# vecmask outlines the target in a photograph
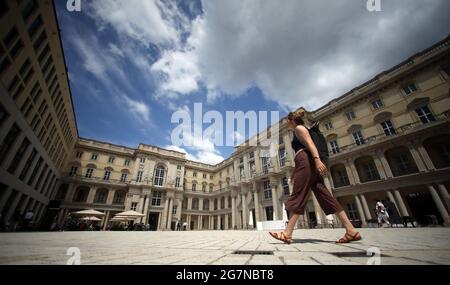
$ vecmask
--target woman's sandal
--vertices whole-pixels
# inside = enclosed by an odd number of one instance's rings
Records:
[[[335,242],[338,243],[349,243],[354,241],[358,241],[362,239],[362,238],[359,232],[358,231],[355,235],[351,236],[351,235],[347,233],[346,232],[344,236],[337,241]]]
[[[284,232],[278,233],[273,232],[269,232],[270,235],[274,238],[283,242],[287,244],[291,244],[292,242],[292,237],[289,237],[284,234]]]

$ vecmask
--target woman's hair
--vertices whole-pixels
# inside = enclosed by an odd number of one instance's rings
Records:
[[[290,120],[294,121],[297,125],[303,125],[306,123],[304,122],[305,110],[302,108],[299,109],[295,111],[289,113],[287,118]]]

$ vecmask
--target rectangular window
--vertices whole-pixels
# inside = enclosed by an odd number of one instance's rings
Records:
[[[270,162],[270,158],[268,157],[262,157],[262,166],[264,174],[268,174],[269,172]]]
[[[35,158],[37,154],[37,153],[36,149],[33,149],[32,153],[31,153],[26,162],[24,168],[23,168],[21,173],[19,177],[19,179],[23,181],[25,178]]]
[[[109,156],[108,163],[112,163],[110,164],[114,163],[115,158],[114,157],[110,157]]]
[[[76,154],[77,159],[78,158],[82,158],[83,152],[78,151]]]
[[[207,174],[203,174],[203,179],[206,179],[207,178]]]
[[[110,178],[111,172],[112,171],[106,170],[104,174],[103,180],[108,181]]]
[[[10,48],[12,45],[16,40],[19,36],[19,34],[16,27],[14,26],[6,35],[3,39],[3,42],[7,48]]]
[[[142,180],[143,171],[138,171],[137,175],[136,182],[141,182]]]
[[[386,136],[388,136],[395,135],[396,133],[395,128],[393,126],[391,121],[389,120],[386,121],[381,123],[381,125]]]
[[[91,159],[92,160],[97,160],[98,156],[98,154],[92,154]]]
[[[5,138],[4,138],[3,142],[0,146],[0,162],[3,162],[9,152],[11,148],[14,144],[18,137],[21,132],[20,128],[15,124],[14,124],[9,131]]]
[[[69,176],[75,176],[77,172],[78,168],[77,166],[72,166],[70,171]]]
[[[145,163],[145,158],[143,157],[140,158],[140,163]]]
[[[240,166],[239,169],[240,179],[243,179],[244,177],[244,166]]]
[[[36,177],[37,173],[39,170],[43,162],[42,156],[38,161],[31,175],[27,184],[30,186],[33,184],[34,180]]]
[[[279,148],[278,155],[280,167],[284,167],[286,162],[286,152],[284,148],[280,149]]]
[[[249,155],[249,159],[251,159],[249,160],[254,159],[254,152],[250,152]]]
[[[92,178],[93,172],[94,169],[92,168],[88,168],[86,172],[86,178]]]
[[[325,125],[326,130],[331,130],[333,127],[332,123],[329,121],[330,122],[326,122]]]
[[[417,114],[422,123],[425,124],[430,123],[436,121],[435,117],[433,115],[430,110],[428,106],[422,106],[424,107],[417,108],[416,111]]]
[[[417,91],[418,90],[415,84],[412,84],[408,85],[402,88],[406,95],[409,95]]]
[[[193,172],[193,177],[197,177],[197,172]]]
[[[172,215],[176,215],[177,213],[177,205],[174,205],[172,211]]]
[[[153,191],[152,196],[152,206],[159,206],[161,205],[161,201],[162,193],[161,191]]]
[[[283,190],[283,194],[286,195],[290,195],[290,192],[289,185],[287,177],[284,177],[282,181]]]
[[[181,165],[177,165],[177,170],[181,170],[182,168],[182,166]]]
[[[203,184],[202,187],[202,192],[206,192],[206,184]]]
[[[250,177],[254,177],[256,170],[255,166],[255,162],[254,161],[250,161],[249,164]]]
[[[131,205],[131,211],[136,211],[137,209],[137,207],[138,203],[136,202],[132,202]]]
[[[121,176],[120,182],[125,183],[126,183],[127,177],[127,173],[122,173]]]
[[[384,106],[383,105],[383,104],[381,100],[382,99],[378,99],[371,102],[371,103],[374,109],[379,109]]]
[[[244,161],[242,156],[241,158],[240,156],[239,160],[239,164],[243,164]]]
[[[39,15],[33,22],[28,29],[28,31],[30,38],[34,38],[33,37],[38,30],[43,24],[43,22],[41,16]]]
[[[196,185],[194,182],[192,185],[192,192],[195,192],[196,190]]]
[[[37,10],[38,6],[38,1],[36,0],[28,0],[27,3],[27,4],[22,11],[22,16],[24,21],[27,21],[32,14]]]
[[[362,135],[361,131],[358,131],[353,133],[353,137],[355,142],[357,146],[365,144],[365,141]]]
[[[130,164],[130,160],[128,159],[127,158],[124,162],[125,167],[126,166],[129,166]]]
[[[272,198],[272,192],[271,188],[270,181],[266,180],[268,181],[264,181],[263,185],[264,199],[267,200]]]
[[[180,186],[181,177],[180,179],[180,177],[176,177],[175,186],[177,188],[181,187]]]
[[[30,141],[26,138],[25,137],[20,146],[8,168],[8,172],[14,175],[16,170],[22,159],[26,151],[30,144]]]
[[[337,142],[337,140],[333,140],[329,142],[330,144],[331,149],[334,155],[335,154],[336,154],[340,152],[340,150],[339,146]]]
[[[347,111],[346,114],[347,120],[350,121],[356,118],[355,114],[353,110],[349,110],[351,111]]]

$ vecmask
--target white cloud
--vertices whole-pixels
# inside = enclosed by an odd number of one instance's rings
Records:
[[[157,76],[161,76],[161,83],[159,93],[160,96],[166,96],[167,92],[172,92],[184,94],[188,94],[194,91],[197,91],[199,87],[197,82],[201,79],[201,75],[198,69],[195,54],[190,51],[183,52],[181,51],[165,51],[159,60],[152,65],[151,69],[155,74]]]
[[[186,158],[189,160],[203,163],[211,165],[215,165],[223,161],[224,159],[222,156],[215,151],[197,151],[195,154],[187,152],[185,149],[177,146],[171,145],[169,145],[164,147],[165,149],[177,151],[186,154]]]
[[[110,25],[117,31],[119,35],[126,36],[138,41],[147,47],[150,43],[159,44],[171,44],[178,42],[178,37],[176,29],[171,25],[170,21],[164,18],[159,7],[165,7],[159,0],[129,0],[125,1],[119,0],[97,0],[91,2],[93,17],[99,20],[102,25]],[[167,12],[171,9],[165,9]]]
[[[125,105],[128,109],[128,113],[129,111],[133,116],[139,120],[144,123],[151,124],[150,115],[150,108],[142,101],[134,100],[123,94],[120,98],[123,103],[125,103]]]

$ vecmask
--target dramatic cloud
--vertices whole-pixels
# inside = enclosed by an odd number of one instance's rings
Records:
[[[150,118],[150,110],[148,106],[145,103],[141,101],[134,100],[125,95],[123,95],[119,98],[125,103],[125,106],[127,106],[128,112],[134,116],[139,120],[140,120],[145,123],[151,123]]]
[[[342,94],[386,68],[393,66],[412,54],[445,37],[449,31],[450,24],[448,16],[450,9],[450,2],[442,0],[412,0],[381,1],[383,11],[371,13],[366,10],[366,1],[343,0],[337,1],[319,0],[299,1],[295,0],[277,1],[247,0],[248,1],[229,0],[227,1],[203,1],[205,14],[193,23],[192,33],[189,43],[196,52],[202,78],[209,86],[213,86],[225,93],[237,94],[245,92],[248,88],[254,85],[258,86],[268,98],[294,108],[300,105],[316,108],[324,104],[329,100]]]

